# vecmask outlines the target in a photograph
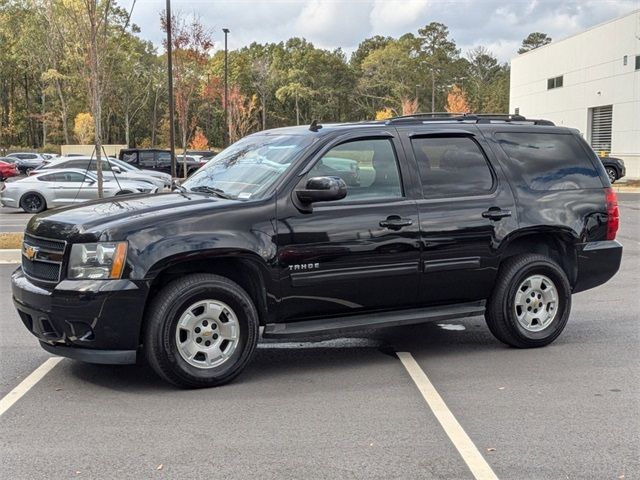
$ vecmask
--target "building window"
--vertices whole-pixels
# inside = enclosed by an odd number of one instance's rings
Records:
[[[548,79],[547,89],[549,90],[562,87],[563,85],[563,76],[559,76],[552,78]]]
[[[623,66],[626,66],[628,62],[628,57],[629,56],[625,55],[623,57]]]
[[[520,110],[519,107],[516,107],[514,113],[515,115],[519,115],[520,114]]]
[[[640,70],[640,55],[636,55],[635,60],[635,70]]]
[[[590,125],[590,143],[595,152],[600,156],[606,156],[611,152],[612,130],[612,105],[608,105],[606,106],[595,107],[590,109],[590,116],[591,120]]]

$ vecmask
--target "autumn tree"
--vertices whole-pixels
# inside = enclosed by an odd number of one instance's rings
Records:
[[[545,45],[552,42],[552,38],[547,35],[547,34],[539,32],[532,32],[523,40],[520,49],[518,50],[518,54],[522,54]]]
[[[192,139],[188,147],[193,150],[203,150],[208,149],[209,145],[208,139],[204,134],[201,128],[197,127],[194,134]]]
[[[402,115],[412,115],[418,112],[418,99],[416,98],[412,99],[408,98],[404,98],[402,101]]]
[[[179,132],[183,154],[183,174],[186,179],[187,173],[186,153],[189,141],[198,121],[197,114],[199,110],[192,105],[200,96],[200,91],[204,78],[203,74],[209,59],[209,53],[214,45],[211,31],[204,26],[198,17],[194,15],[189,18],[180,13],[175,13],[171,15],[172,29],[172,37],[174,92]],[[161,16],[163,31],[167,31],[166,11]]]
[[[86,112],[77,114],[74,120],[74,127],[73,129],[75,137],[79,144],[86,145],[91,143],[95,135],[95,126],[93,117],[90,113]]]
[[[255,128],[257,121],[256,115],[257,105],[257,100],[255,95],[248,98],[240,93],[239,89],[235,86],[230,89],[229,94],[228,110],[229,114],[229,137],[231,144],[250,133]]]
[[[457,85],[453,85],[453,87],[449,91],[447,97],[447,103],[445,107],[445,111],[452,113],[469,113],[470,109],[468,104],[466,98],[464,91]]]

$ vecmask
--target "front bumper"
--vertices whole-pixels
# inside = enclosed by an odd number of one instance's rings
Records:
[[[603,284],[613,277],[617,272],[620,266],[622,255],[623,246],[616,240],[610,241],[602,241],[590,242],[583,244],[578,248],[577,257],[577,272],[576,281],[573,289],[573,293],[583,291]]]
[[[38,338],[45,349],[55,354],[93,363],[135,363],[136,354],[140,341],[139,337],[148,289],[146,283],[135,283],[129,280],[64,280],[50,290],[39,287],[28,279],[19,267],[11,276],[14,305],[27,329]]]

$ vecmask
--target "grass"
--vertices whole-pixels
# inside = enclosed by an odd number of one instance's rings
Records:
[[[17,233],[11,232],[13,233],[0,233],[0,249],[20,249],[22,244],[23,237],[23,233]]]

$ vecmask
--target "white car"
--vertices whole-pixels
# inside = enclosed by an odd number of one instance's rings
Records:
[[[120,180],[131,180],[149,183],[160,189],[164,188],[171,185],[171,177],[165,174],[167,178],[149,174],[149,172],[144,170],[125,168],[120,161],[109,157],[101,159],[104,178],[116,178]],[[85,171],[96,172],[96,167],[97,163],[95,157],[85,156],[81,157],[64,157],[53,159],[31,173],[34,173],[48,170],[73,168]]]
[[[78,169],[56,169],[39,173],[13,182],[4,183],[0,195],[0,204],[6,207],[21,208],[28,213],[38,213],[50,208],[75,204],[91,200],[98,199],[97,177],[93,173]],[[142,182],[112,178],[104,180],[103,187],[103,194],[105,198],[119,195],[132,194],[154,193],[158,192],[158,187]]]

